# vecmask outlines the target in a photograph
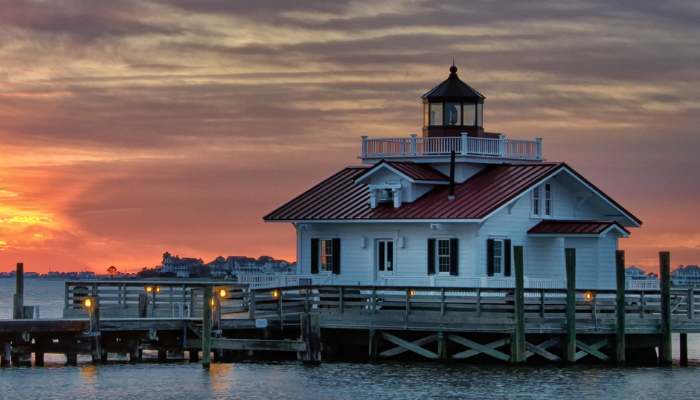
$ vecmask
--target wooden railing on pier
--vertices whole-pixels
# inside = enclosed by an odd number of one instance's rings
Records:
[[[99,296],[102,318],[118,318],[139,317],[139,306],[146,308],[146,317],[177,318],[201,318],[202,313],[203,289],[210,286],[218,294],[222,289],[226,291],[226,295],[221,299],[221,309],[223,317],[232,317],[247,310],[247,285],[221,282],[189,281],[184,282],[172,281],[113,281],[65,281],[64,318],[81,318],[86,316],[87,312],[82,301],[88,296]],[[145,297],[147,304],[142,304]]]
[[[447,322],[456,329],[469,330],[512,330],[514,325],[515,303],[513,289],[481,288],[388,287],[348,286],[300,286],[272,289],[251,289],[250,302],[250,318],[274,318],[293,319],[301,313],[323,313],[322,321],[340,328],[366,328],[365,324],[399,324],[404,328],[426,329],[431,324],[444,327]],[[525,289],[525,324],[529,331],[549,331],[562,330],[566,315],[566,289]],[[576,295],[576,318],[582,329],[613,330],[616,322],[616,290],[577,290]],[[627,291],[625,298],[627,329],[630,333],[656,331],[661,317],[661,291]],[[700,331],[700,318],[696,317],[700,310],[700,300],[693,289],[671,291],[672,324],[674,331]]]

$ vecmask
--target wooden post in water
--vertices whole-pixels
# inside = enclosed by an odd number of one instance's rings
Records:
[[[23,306],[23,294],[24,290],[23,279],[23,263],[17,263],[16,268],[16,289],[15,293],[13,297],[13,319],[23,319]]]
[[[309,314],[310,332],[309,340],[311,347],[311,363],[320,363],[322,351],[321,346],[321,333],[318,315],[314,314]]]
[[[513,249],[515,273],[515,331],[511,343],[511,363],[524,363],[526,359],[525,321],[524,308],[524,271],[523,250],[523,246],[514,246]]]
[[[565,358],[567,362],[572,363],[576,362],[576,307],[576,256],[576,248],[566,248],[565,251],[566,266],[567,286],[566,315],[566,331],[565,354]]]
[[[619,364],[625,363],[626,337],[625,339],[626,323],[626,294],[625,257],[625,253],[621,250],[616,250],[616,272],[617,282],[616,305],[617,320],[616,343],[616,352],[615,361]]]
[[[659,350],[659,357],[661,365],[670,365],[672,362],[672,349],[671,326],[671,310],[670,287],[670,252],[659,252],[660,260],[661,288],[661,344]]]
[[[205,287],[203,290],[203,303],[202,324],[203,328],[202,335],[202,366],[205,368],[209,368],[211,363],[211,352],[212,318],[212,303],[213,295],[211,287]]]

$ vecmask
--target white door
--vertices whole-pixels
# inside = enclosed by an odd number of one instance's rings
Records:
[[[394,249],[394,244],[393,240],[377,240],[377,257],[376,261],[377,269],[377,279],[382,276],[395,276]]]

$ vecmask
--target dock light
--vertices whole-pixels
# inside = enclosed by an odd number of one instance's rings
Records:
[[[149,286],[145,288],[147,293],[148,291],[149,293],[152,292],[153,288],[150,286]]]
[[[585,295],[585,299],[588,300],[592,300],[594,296],[593,297],[593,293],[589,292],[586,292]]]
[[[161,289],[160,287],[156,287],[156,293],[160,293]]]
[[[227,294],[225,289],[221,289],[219,292],[219,296],[222,298],[224,298],[226,295]]]
[[[411,297],[415,295],[415,291],[414,290],[410,290],[410,295]]]
[[[92,306],[92,302],[90,298],[88,298],[84,300],[84,305],[86,308],[90,308]]]
[[[214,306],[215,303],[213,298],[212,297],[210,304],[211,302],[211,306]]]
[[[273,298],[277,298],[279,296],[279,292],[277,291],[273,291]]]

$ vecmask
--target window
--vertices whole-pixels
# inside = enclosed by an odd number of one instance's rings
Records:
[[[503,240],[494,240],[493,269],[494,274],[503,274]]]
[[[445,103],[445,125],[461,125],[461,103]]]
[[[487,276],[503,276],[507,277],[511,276],[511,245],[512,243],[510,239],[487,239]]]
[[[320,257],[321,257],[320,261],[321,271],[325,271],[332,272],[333,268],[333,245],[332,240],[328,239],[328,240],[324,239],[320,241]]]
[[[477,105],[477,110],[476,125],[481,127],[482,125],[483,127],[483,104],[479,103]]]
[[[551,217],[552,215],[552,196],[551,185],[549,184],[545,184],[544,207],[544,216]]]
[[[450,240],[437,240],[438,253],[437,256],[438,272],[443,273],[450,273]]]
[[[535,217],[540,215],[540,186],[538,186],[533,189],[532,204],[532,213]]]
[[[458,258],[459,254],[459,238],[440,239],[430,238],[428,241],[428,250],[427,254],[428,258],[428,275],[444,274],[448,274],[452,276],[459,276],[459,262]]]
[[[443,103],[434,103],[430,105],[430,126],[439,126],[443,125]]]
[[[463,104],[463,126],[476,126],[476,104]]]

